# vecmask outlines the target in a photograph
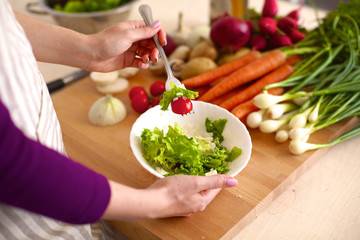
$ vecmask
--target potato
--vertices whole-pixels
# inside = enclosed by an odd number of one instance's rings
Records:
[[[186,79],[203,73],[214,69],[218,66],[217,65],[212,59],[205,57],[201,57],[197,58],[194,58],[187,62],[183,67],[180,74],[181,78],[182,79]]]
[[[191,50],[190,55],[190,59],[196,58],[199,57],[207,57],[215,61],[216,60],[218,56],[218,52],[217,50],[211,42],[204,40],[199,43]]]
[[[218,65],[220,66],[227,63],[232,61],[238,58],[243,56],[251,51],[251,49],[244,47],[245,48],[240,48],[237,52],[229,54],[224,55],[219,58],[217,62]]]

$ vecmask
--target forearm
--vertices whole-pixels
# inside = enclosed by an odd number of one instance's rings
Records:
[[[23,28],[31,44],[35,56],[38,61],[60,64],[84,69],[88,68],[90,59],[88,57],[93,55],[91,46],[92,46],[91,38],[87,35],[79,33],[69,29],[37,20],[18,13],[15,13],[16,18]]]
[[[102,215],[108,204],[110,197],[110,188],[107,179],[103,176],[73,161],[51,149],[44,146],[39,143],[28,138],[12,123],[8,112],[0,100],[0,103],[0,187],[0,202],[6,204],[21,208],[59,220],[78,224],[89,223],[97,221]]]
[[[136,221],[155,218],[157,213],[158,215],[161,212],[154,208],[157,204],[162,205],[159,200],[156,196],[160,196],[150,192],[153,190],[145,189],[138,189],[132,188],[109,180],[111,191],[111,198],[102,218],[104,219],[111,220]]]

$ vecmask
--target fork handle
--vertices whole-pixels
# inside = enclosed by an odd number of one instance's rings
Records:
[[[163,61],[168,77],[172,77],[173,75],[169,64],[165,53],[163,48],[159,42],[157,34],[153,37],[153,38],[156,45],[159,51],[161,57]],[[144,4],[139,7],[139,11],[141,15],[147,26],[151,25],[153,22],[152,12],[151,7],[146,4]]]

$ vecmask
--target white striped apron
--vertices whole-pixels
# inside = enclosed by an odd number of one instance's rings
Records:
[[[22,28],[16,20],[10,5],[6,0],[0,0],[0,99],[8,108],[11,117],[16,126],[23,131],[26,136],[39,142],[66,155],[62,139],[60,126],[48,91],[45,83],[38,69],[30,44],[27,39]],[[71,225],[6,205],[0,204],[0,239],[64,239],[68,240],[93,239],[106,239],[102,234],[102,228],[98,223],[93,225],[93,231],[91,231],[90,225]]]

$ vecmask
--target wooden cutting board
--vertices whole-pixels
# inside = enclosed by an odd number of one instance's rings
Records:
[[[116,221],[110,222],[117,228],[132,239],[230,239],[238,233],[249,223],[316,161],[320,157],[329,149],[323,149],[307,152],[301,155],[292,155],[288,150],[288,143],[279,144],[274,141],[274,135],[261,133],[256,129],[251,129],[250,133],[253,143],[253,149],[252,156],[246,168],[236,176],[239,182],[237,187],[222,190],[204,212],[197,213],[188,218],[173,218],[152,220],[135,223]],[[88,111],[92,104],[102,96],[96,89],[95,84],[88,78],[76,82],[59,91],[52,94],[53,103],[60,121],[65,145],[68,155],[72,158],[103,174],[109,178],[135,188],[145,188],[155,182],[156,178],[141,167],[133,155],[129,143],[129,138],[131,127],[139,114],[132,110],[128,96],[130,88],[137,85],[144,86],[147,90],[153,81],[165,79],[156,77],[149,72],[142,70],[134,77],[130,79],[130,85],[127,91],[113,95],[122,100],[127,109],[127,117],[119,124],[107,127],[99,127],[91,125],[88,120]],[[310,141],[317,142],[327,142],[356,125],[358,121],[355,117],[322,130],[311,137]]]

